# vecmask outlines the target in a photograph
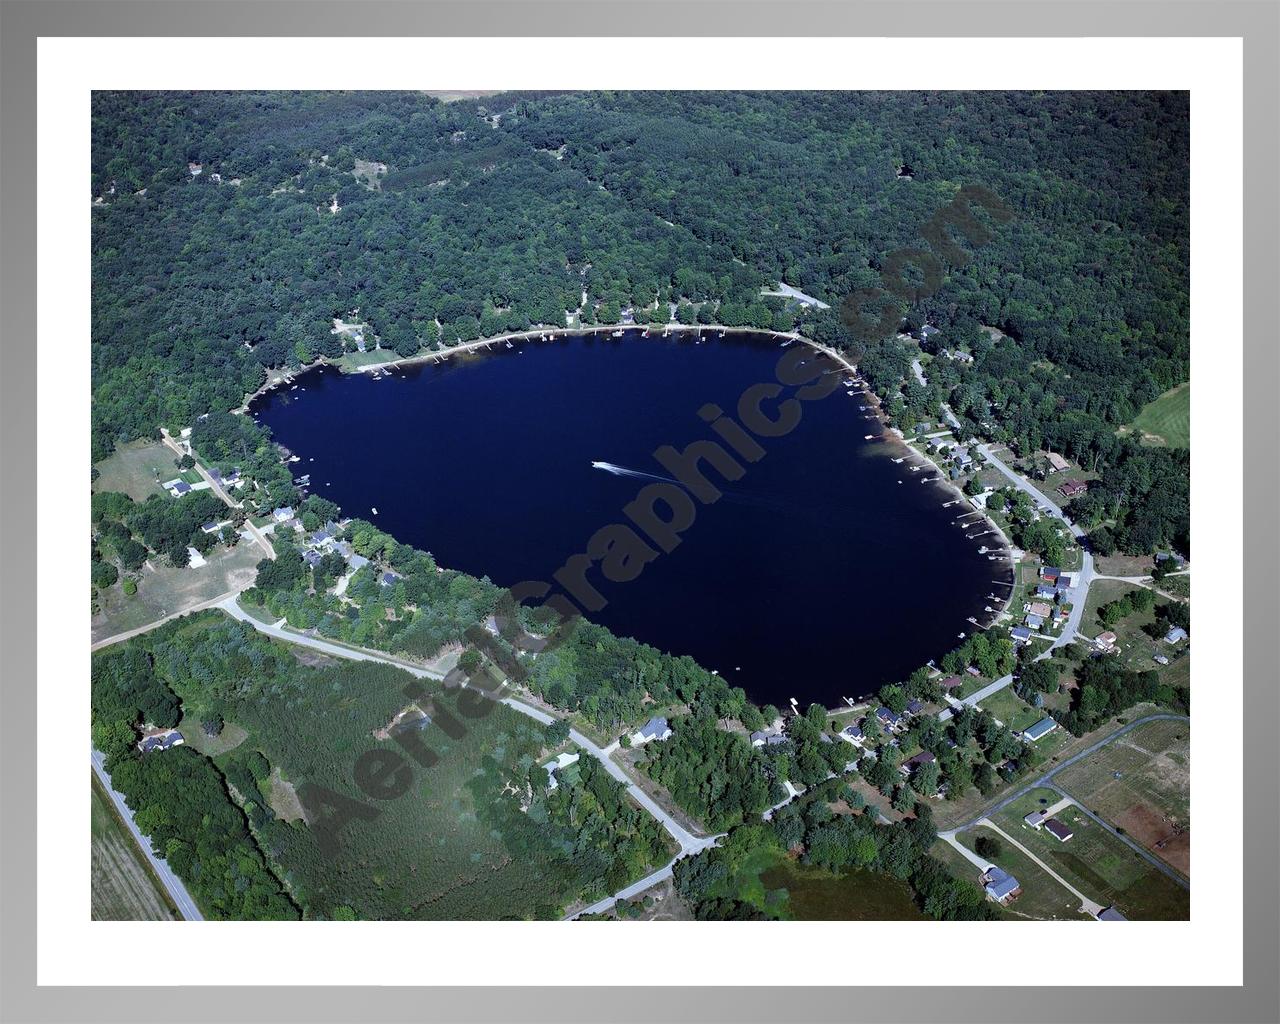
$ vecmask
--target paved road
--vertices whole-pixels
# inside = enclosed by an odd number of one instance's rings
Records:
[[[136,628],[91,643],[91,652],[115,644],[150,631],[173,619],[188,615],[201,610],[215,606],[222,607],[224,602],[229,599],[234,600],[239,591],[231,591],[227,593],[193,605]]]
[[[586,915],[600,914],[610,909],[621,899],[630,899],[671,876],[673,872],[673,865],[678,856],[662,868],[648,876],[619,891],[619,892],[577,912],[566,916],[563,920],[574,920],[581,916]]]
[[[225,504],[234,509],[243,509],[243,504],[234,500],[212,477],[200,462],[196,461],[195,468],[199,475],[209,484],[211,489]],[[270,559],[274,560],[276,556],[273,546],[251,521],[245,520],[245,528]],[[162,441],[179,456],[187,454],[184,448],[168,434],[167,430],[161,427]]]
[[[1096,918],[1106,907],[1089,898],[1069,883],[1043,860],[1012,836],[988,819],[983,819],[981,824],[1002,837],[1037,865],[1081,902],[1080,910]]]
[[[308,647],[336,657],[352,660],[382,662],[407,671],[420,678],[443,679],[443,673],[411,665],[389,656],[367,650],[338,645],[315,637],[286,630],[279,625],[262,623],[244,611],[233,595],[218,604],[231,616],[250,625],[258,631],[286,642]],[[715,844],[717,837],[699,837],[690,832],[665,811],[614,762],[599,745],[575,729],[570,728],[570,738],[605,767],[609,774],[624,785],[633,799],[663,825],[680,846],[681,856],[697,852]],[[556,717],[510,696],[500,698],[501,703],[544,724],[554,722]]]
[[[1059,773],[1140,726],[1153,721],[1170,720],[1190,722],[1186,716],[1169,713],[1156,713],[1134,721],[1111,733],[1064,761],[1036,779],[1003,798],[969,821],[955,828],[939,833],[939,837],[960,851],[974,863],[978,863],[958,841],[957,834],[979,825],[996,828],[990,819],[1006,807],[1035,789],[1047,788],[1072,801],[1087,816],[1184,889],[1189,890],[1189,883],[1170,866],[1143,847],[1137,844],[1087,808],[1074,796],[1053,781]],[[1020,844],[1006,835],[1013,842],[1030,855]],[[1063,882],[1072,892],[1077,892]]]
[[[1051,514],[1059,518],[1081,545],[1082,566],[1075,574],[1076,580],[1070,614],[1059,635],[1035,660],[1042,660],[1051,656],[1054,651],[1071,643],[1078,637],[1090,586],[1096,577],[1093,557],[1083,542],[1086,535],[1084,530],[1069,520],[1061,508],[1039,489],[1005,464],[986,443],[978,443],[976,447],[986,460],[1015,486],[1041,505]],[[1006,675],[994,681],[963,700],[964,705],[974,706],[1011,684],[1014,676]],[[959,426],[959,422],[949,408],[943,406],[944,417],[954,426]],[[945,721],[953,716],[952,708],[947,708],[939,713],[939,719]]]
[[[173,872],[164,859],[155,854],[148,838],[143,835],[135,824],[132,810],[127,805],[123,796],[112,788],[110,775],[105,770],[105,755],[93,749],[91,753],[92,769],[104,787],[135,840],[185,920],[199,921],[204,919],[194,900],[180,878]]]
[[[1190,721],[1186,716],[1172,713],[1155,713],[1129,723],[1095,742],[1012,793],[1002,798],[969,821],[950,830],[946,834],[953,834],[971,828],[985,818],[991,817],[1021,797],[1037,788],[1058,788],[1050,784],[1057,774],[1138,727],[1149,722],[1163,720]]]

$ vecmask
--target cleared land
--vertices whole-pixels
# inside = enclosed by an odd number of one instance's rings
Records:
[[[1118,599],[1140,588],[1135,585],[1117,581],[1099,580],[1091,586],[1081,626],[1081,631],[1092,638],[1108,629],[1116,634],[1117,656],[1128,669],[1139,671],[1155,670],[1162,682],[1182,689],[1190,685],[1190,640],[1184,640],[1175,645],[1165,643],[1162,636],[1151,637],[1143,629],[1156,621],[1155,608],[1148,612],[1133,613],[1106,627],[1098,618],[1097,611],[1101,606]],[[1170,603],[1169,598],[1157,594],[1156,607]],[[1156,656],[1167,658],[1170,664],[1162,665],[1155,661]]]
[[[1055,781],[1084,805],[1189,878],[1189,723],[1163,721],[1148,723],[1061,773]]]
[[[262,558],[262,550],[254,543],[243,540],[233,548],[219,546],[209,553],[206,564],[198,568],[175,568],[168,565],[162,556],[152,556],[139,572],[137,593],[129,597],[119,585],[100,592],[91,620],[91,635],[94,642],[129,631],[208,602],[229,592],[243,590],[252,584],[256,574],[256,565]]]
[[[1190,447],[1190,386],[1189,382],[1171,389],[1143,407],[1131,425],[1132,429],[1143,432],[1146,443],[1162,444],[1174,447]]]
[[[178,919],[178,915],[138,849],[134,840],[117,816],[109,798],[91,772],[91,916],[93,920],[149,921]]]
[[[98,475],[91,486],[94,492],[112,491],[125,493],[138,502],[145,501],[150,495],[164,493],[159,483],[181,477],[174,452],[162,443],[142,441],[119,447],[111,456],[95,465]]]

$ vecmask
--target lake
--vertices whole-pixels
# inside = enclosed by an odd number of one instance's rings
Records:
[[[320,368],[255,401],[251,412],[299,457],[296,474],[310,473],[312,490],[406,542],[432,552],[440,564],[509,585],[526,580],[547,580],[603,526],[628,522],[621,510],[646,484],[672,476],[652,455],[657,448],[717,438],[697,413],[710,402],[736,416],[740,395],[757,382],[773,382],[781,352],[777,341],[732,333],[722,340],[662,339],[629,332],[622,340],[600,335],[505,347],[404,368],[379,379]],[[596,568],[588,577],[607,603],[589,617],[613,630],[674,653],[691,655],[762,703],[825,702],[867,695],[954,647],[1002,587],[992,582],[1011,578],[1008,563],[978,552],[992,537],[970,540],[956,523],[955,492],[892,461],[906,451],[880,437],[881,427],[842,386],[825,398],[804,402],[799,424],[783,437],[758,439],[765,453],[732,483],[707,470],[725,497],[698,510],[674,551],[660,554],[631,582],[608,582]]]

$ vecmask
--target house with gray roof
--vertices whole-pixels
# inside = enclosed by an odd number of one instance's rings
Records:
[[[981,877],[982,884],[988,897],[1005,906],[1022,892],[1019,881],[1013,876],[997,866],[992,865]]]
[[[638,730],[631,734],[630,738],[632,746],[640,746],[656,740],[660,742],[670,737],[672,731],[665,717],[653,717]]]
[[[1046,717],[1024,730],[1022,734],[1023,739],[1030,742],[1036,741],[1054,731],[1058,726],[1057,722],[1052,718]]]

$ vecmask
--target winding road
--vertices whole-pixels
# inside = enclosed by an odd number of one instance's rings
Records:
[[[443,673],[413,665],[370,650],[340,645],[311,636],[287,630],[278,624],[263,623],[244,611],[233,594],[217,605],[234,618],[271,637],[293,644],[304,646],[335,657],[358,661],[371,661],[384,663],[411,673],[419,678],[444,679]],[[654,817],[679,844],[681,857],[698,852],[715,844],[717,836],[703,837],[694,835],[663,809],[596,743],[572,727],[569,734],[572,741],[602,764],[611,776],[624,785],[632,799]],[[502,704],[543,724],[550,724],[558,718],[513,697],[498,697]]]
[[[110,797],[119,814],[184,919],[195,921],[204,920],[203,916],[181,879],[173,872],[164,859],[155,854],[149,840],[136,826],[132,810],[128,807],[123,796],[113,789],[110,776],[105,769],[105,755],[95,750],[91,750],[91,764],[94,772]]]

